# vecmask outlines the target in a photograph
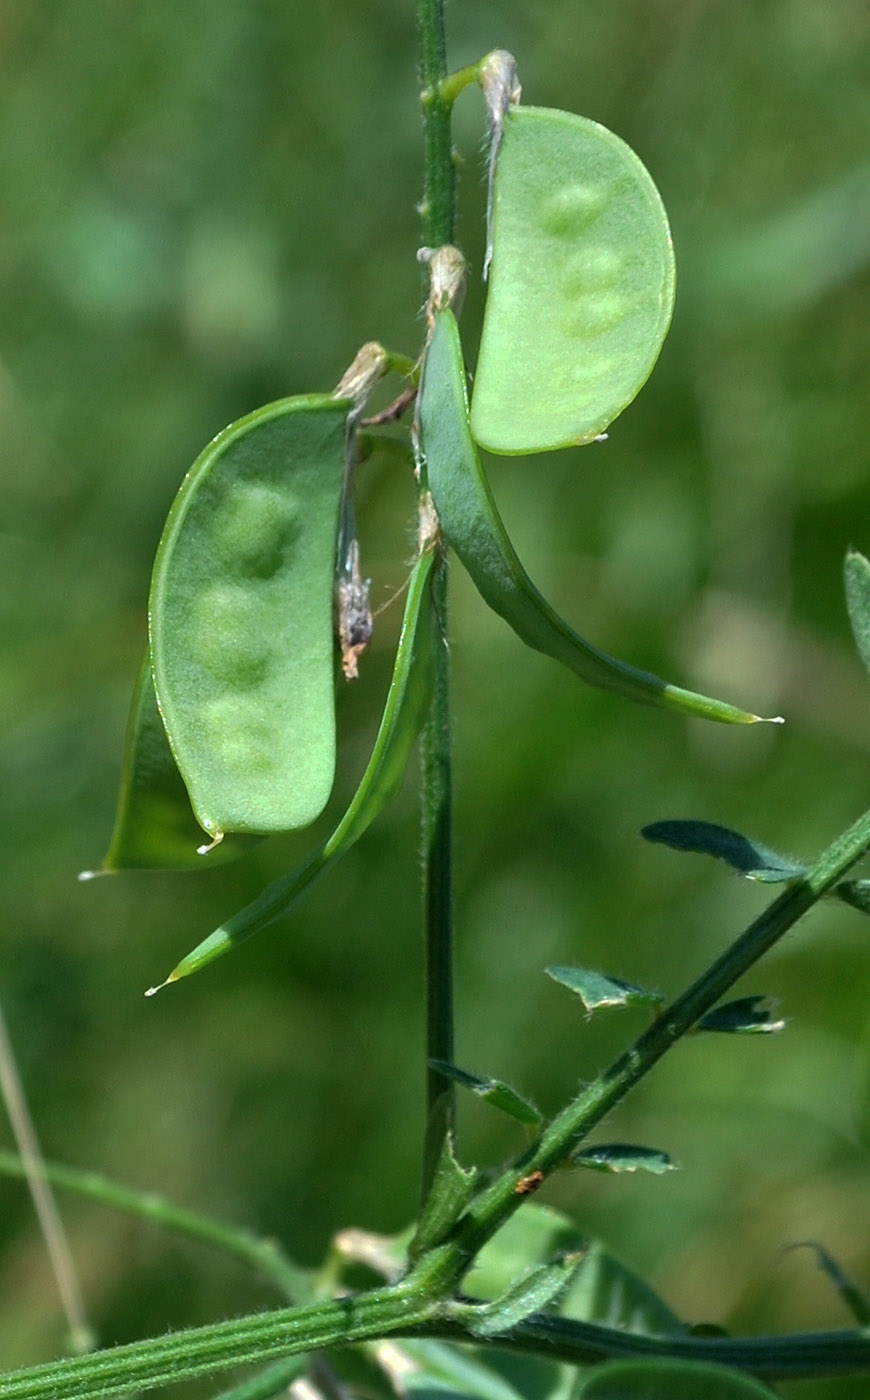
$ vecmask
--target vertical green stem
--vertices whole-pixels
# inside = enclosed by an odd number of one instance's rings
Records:
[[[439,544],[440,557],[433,585],[433,599],[441,641],[436,660],[436,677],[432,701],[423,734],[422,811],[426,993],[426,1060],[453,1060],[452,782],[451,778],[449,660],[446,639],[447,599],[447,562],[445,545]],[[455,215],[455,174],[452,156],[449,103],[443,99],[440,86],[447,72],[443,0],[417,0],[417,22],[420,50],[421,102],[424,138],[424,189],[420,208],[424,244],[433,248],[452,243]],[[428,1193],[444,1141],[452,1132],[454,1120],[454,1090],[451,1082],[433,1068],[427,1068],[427,1128],[423,1162],[423,1196]]]
[[[420,209],[424,242],[428,247],[436,248],[453,242],[455,214],[455,171],[452,156],[450,121],[451,105],[442,95],[440,86],[447,73],[445,36],[442,0],[417,0],[417,23],[420,51],[421,100],[424,134],[424,189]]]
[[[453,1061],[453,909],[452,886],[452,786],[450,729],[449,662],[446,633],[447,575],[446,559],[442,553],[433,581],[432,604],[437,613],[436,626],[439,639],[433,695],[423,734],[422,802],[426,999],[426,1060]],[[455,1097],[453,1083],[429,1065],[426,1078],[427,1126],[423,1165],[423,1195],[427,1195],[444,1141],[454,1128]]]

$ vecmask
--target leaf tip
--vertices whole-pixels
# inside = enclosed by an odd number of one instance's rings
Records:
[[[177,972],[173,971],[164,981],[149,988],[145,991],[144,995],[148,998],[152,997],[165,987],[178,980]]]

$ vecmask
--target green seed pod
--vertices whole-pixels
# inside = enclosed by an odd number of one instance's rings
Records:
[[[202,833],[195,819],[185,785],[175,763],[157,705],[149,656],[146,650],[131,703],[117,813],[111,841],[100,872],[83,872],[84,876],[133,869],[185,870],[206,869],[242,856],[260,838],[236,834],[227,837],[206,860],[198,851]]]
[[[316,819],[328,799],[334,776],[335,754],[332,598],[338,518],[344,471],[346,426],[353,402],[324,395],[290,398],[268,405],[224,429],[198,458],[182,484],[167,521],[156,558],[149,602],[151,656],[156,694],[173,755],[187,787],[195,816],[214,842],[226,832],[271,833],[304,826]]]
[[[419,430],[427,478],[443,532],[488,605],[506,620],[525,644],[556,659],[588,683],[644,704],[657,705],[725,723],[738,724],[756,722],[759,717],[726,703],[669,684],[654,675],[633,668],[592,646],[553,610],[531,582],[511,544],[485,478],[469,428],[464,368],[458,329],[451,310],[438,311],[425,357],[421,392],[418,399]]]
[[[566,112],[520,106],[505,115],[493,177],[491,272],[471,410],[471,430],[478,443],[494,453],[521,454],[586,443],[595,438],[634,398],[650,374],[671,320],[676,268],[666,214],[659,195],[644,165],[625,143],[597,123]]]
[[[421,514],[420,552],[409,583],[404,616],[389,690],[373,751],[354,797],[335,829],[294,870],[272,882],[251,902],[200,943],[173,970],[165,982],[147,992],[151,996],[162,987],[198,971],[219,956],[290,912],[311,884],[355,844],[400,788],[432,695],[435,648],[443,644],[431,594],[431,580],[436,558],[430,532],[433,516],[428,498],[424,498]]]

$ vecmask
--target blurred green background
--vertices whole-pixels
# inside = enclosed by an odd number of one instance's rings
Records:
[[[401,608],[386,611],[356,687],[340,692],[341,769],[332,806],[315,833],[268,843],[240,865],[189,876],[133,875],[77,884],[76,871],[98,864],[111,828],[126,709],[143,639],[149,565],[166,511],[190,460],[225,422],[278,395],[331,387],[366,338],[416,355],[422,334],[417,212],[421,160],[411,0],[150,0],[0,0],[0,473],[2,477],[2,999],[46,1154],[273,1235],[308,1264],[343,1225],[396,1231],[416,1209],[422,1081],[418,839],[414,784],[295,915],[209,970],[147,1002],[141,994],[218,922],[299,857],[342,808],[372,742]],[[870,13],[864,0],[614,0],[610,5],[471,0],[450,10],[450,63],[457,68],[497,45],[517,54],[526,101],[581,111],[620,132],[650,166],[670,212],[680,275],[674,327],[650,382],[601,447],[491,465],[492,485],[530,573],[558,607],[604,648],[660,673],[789,722],[745,731],[698,725],[595,693],[519,644],[454,570],[459,1063],[509,1079],[549,1111],[643,1024],[636,1012],[585,1023],[573,999],[540,974],[545,964],[579,962],[675,993],[763,906],[766,894],[707,861],[644,845],[637,831],[659,817],[694,816],[735,826],[798,857],[811,857],[868,804],[870,688],[849,642],[840,575],[848,543],[870,552],[867,430],[870,305]],[[544,1192],[651,1281],[686,1318],[750,1331],[848,1325],[848,1317],[808,1252],[781,1253],[794,1240],[818,1239],[867,1287],[870,949],[866,921],[839,905],[814,913],[739,990],[779,996],[788,1031],[772,1039],[695,1038],[680,1047],[605,1126],[604,1137],[661,1146],[684,1167],[665,1179],[565,1177]],[[273,1292],[232,1263],[90,1203],[62,1199],[93,1322],[104,1345],[276,1303]],[[21,1183],[0,1181],[0,1365],[35,1363],[62,1349],[64,1330],[42,1245]],[[379,603],[403,582],[411,549],[412,483],[386,458],[365,470],[360,509],[363,561]],[[482,258],[483,99],[470,91],[457,106],[462,242],[478,272]],[[497,1164],[518,1146],[510,1127],[476,1104],[462,1108],[460,1153]],[[483,295],[473,279],[462,328],[471,362]],[[802,1397],[859,1397],[866,1381],[791,1389]]]

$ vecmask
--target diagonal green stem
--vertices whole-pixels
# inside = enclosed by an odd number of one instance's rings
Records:
[[[525,1198],[517,1184],[534,1172],[545,1176],[565,1161],[580,1142],[737,981],[870,849],[870,812],[866,813],[833,842],[804,877],[790,885],[682,995],[666,1008],[644,1034],[555,1117],[537,1142],[469,1206],[438,1266],[444,1278],[452,1270],[454,1284],[481,1247],[514,1212]]]

